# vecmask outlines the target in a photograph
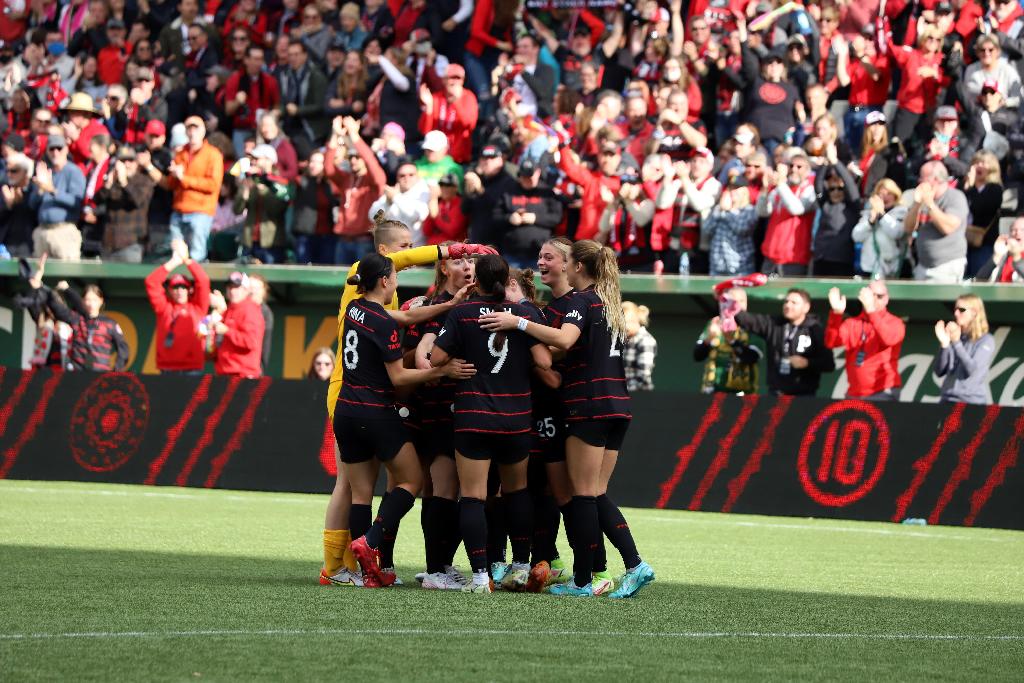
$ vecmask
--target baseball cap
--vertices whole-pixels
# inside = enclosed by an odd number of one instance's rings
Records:
[[[702,157],[711,162],[715,161],[714,160],[714,153],[709,149],[705,147],[699,147],[694,150],[694,157]]]
[[[935,120],[959,120],[959,117],[955,108],[949,105],[939,106],[936,111]]]
[[[47,136],[47,149],[59,148],[63,148],[67,147],[67,142],[64,136],[59,134],[52,134]]]
[[[981,93],[987,90],[998,93],[1002,93],[1000,85],[997,79],[986,79],[983,83],[981,89]]]
[[[951,3],[944,0],[937,3],[934,9],[936,14],[951,14],[955,11]]]
[[[447,68],[446,73],[446,78],[460,78],[464,80],[466,75],[464,67],[458,64],[450,63]]]
[[[448,150],[448,142],[447,137],[441,130],[431,130],[425,136],[421,147],[425,150],[438,152]]]
[[[270,144],[260,144],[255,146],[249,154],[252,158],[261,158],[270,160],[272,163],[276,164],[278,160],[278,156],[276,151]]]
[[[481,158],[497,158],[502,156],[502,152],[497,146],[493,145],[485,145],[482,149],[480,154]]]
[[[872,125],[878,123],[886,123],[887,121],[886,115],[880,111],[872,111],[867,114],[866,121],[866,125]]]
[[[415,43],[430,41],[431,36],[430,32],[424,28],[416,28],[409,35],[409,39]]]
[[[382,127],[381,135],[389,134],[394,136],[400,140],[405,141],[406,135],[404,128],[396,122],[389,122]]]
[[[25,147],[25,141],[23,137],[16,133],[12,133],[4,140],[3,144],[20,153],[24,151]]]
[[[458,186],[458,180],[457,176],[453,173],[447,173],[442,175],[438,182],[439,186]]]
[[[770,64],[776,62],[783,62],[784,60],[783,56],[778,53],[779,52],[772,51],[765,56],[762,61],[762,64]]]
[[[144,133],[147,135],[155,137],[165,136],[167,131],[164,122],[157,120],[149,120],[145,126]]]
[[[179,274],[175,274],[170,277],[167,282],[167,286],[171,288],[179,286],[191,287],[191,281],[183,275]]]
[[[521,161],[518,170],[518,177],[532,176],[538,169],[538,165],[533,159],[526,158]]]
[[[573,35],[580,35],[591,36],[592,32],[589,26],[584,21],[579,21],[576,26],[574,30]]]
[[[228,279],[228,286],[236,286],[245,288],[249,288],[249,278],[244,272],[236,271],[231,273]]]
[[[137,155],[135,149],[129,144],[122,144],[118,149],[116,156],[117,159],[123,161],[133,161],[137,159]]]

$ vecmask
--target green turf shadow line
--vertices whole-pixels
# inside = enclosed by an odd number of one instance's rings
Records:
[[[171,638],[117,638],[0,640],[0,661],[11,680],[66,677],[80,679],[183,679],[198,671],[206,678],[308,678],[337,672],[324,652],[337,646],[373,660],[367,675],[397,680],[486,679],[511,670],[537,676],[669,680],[680,676],[742,678],[945,678],[952,675],[993,680],[1011,677],[1024,661],[1024,642],[968,641],[943,642],[758,638],[692,640],[651,637],[639,634],[693,632],[929,634],[1009,635],[1024,632],[1024,605],[938,599],[930,600],[753,589],[657,581],[633,601],[575,600],[526,595],[475,596],[427,591],[411,587],[375,591],[317,586],[314,563],[222,555],[66,549],[47,547],[2,545],[0,553],[8,584],[0,594],[0,634],[139,631],[376,629],[391,627],[435,632],[430,638],[369,633],[279,636],[188,635]],[[587,654],[582,659],[569,639],[525,635],[537,630],[593,633],[582,644]],[[523,631],[523,638],[465,634],[472,629]],[[73,581],[61,582],[62,569],[73,573]],[[412,577],[412,567],[400,567],[400,575]]]

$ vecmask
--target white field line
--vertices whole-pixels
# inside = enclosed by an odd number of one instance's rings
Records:
[[[436,637],[440,635],[457,637],[478,635],[509,636],[523,635],[519,630],[444,629],[412,629],[322,629],[208,630],[132,631],[41,633],[20,633],[0,634],[0,642],[70,639],[150,639],[189,637],[226,637],[249,636],[279,637],[369,635],[390,636],[417,636]],[[647,637],[689,640],[714,639],[772,639],[914,641],[976,641],[1015,642],[1024,641],[1024,634],[939,634],[917,633],[869,633],[718,631],[629,631],[609,632],[549,630],[531,633],[542,636],[597,637]]]
[[[986,536],[981,533],[970,535],[947,533],[948,527],[934,528],[934,532],[913,530],[906,528],[880,529],[867,526],[825,526],[813,523],[806,524],[732,519],[727,514],[714,518],[706,515],[682,517],[652,516],[642,515],[645,521],[664,523],[737,526],[744,527],[785,529],[822,532],[853,533],[944,540],[984,541],[1001,543],[1018,540]],[[208,493],[192,493],[185,489],[171,491],[163,490],[159,487],[152,491],[135,488],[116,489],[62,488],[38,486],[2,485],[0,490],[17,493],[119,497],[136,497],[162,499],[197,500],[214,500]],[[322,494],[267,495],[257,492],[253,495],[225,494],[217,496],[217,500],[260,504],[269,502],[306,505],[313,504],[320,506],[324,504]],[[835,521],[821,519],[822,522]]]

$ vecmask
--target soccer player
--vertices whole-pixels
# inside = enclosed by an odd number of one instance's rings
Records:
[[[379,549],[387,535],[394,539],[400,519],[411,509],[422,484],[422,477],[416,452],[395,406],[395,387],[419,384],[446,376],[466,380],[474,374],[473,367],[455,358],[443,368],[424,370],[404,368],[398,324],[385,308],[394,298],[398,286],[397,271],[389,257],[372,253],[361,261],[356,272],[348,281],[363,297],[350,302],[345,313],[347,327],[341,359],[347,373],[347,380],[342,387],[334,419],[334,427],[337,443],[345,445],[340,457],[352,491],[350,526],[354,539],[351,549],[361,567],[364,588],[392,585],[395,574],[385,574],[380,564]],[[380,463],[385,465],[394,482],[394,487],[382,501],[376,520],[371,525],[371,503]]]
[[[491,460],[498,464],[505,510],[512,550],[512,570],[503,578],[502,587],[508,590],[522,590],[528,581],[532,529],[532,504],[527,486],[527,466],[530,447],[531,409],[530,375],[532,366],[550,369],[551,357],[548,347],[514,329],[508,332],[486,332],[478,323],[479,318],[495,310],[508,311],[517,320],[530,316],[530,308],[506,301],[506,288],[510,278],[508,265],[500,256],[483,256],[476,263],[477,294],[458,306],[448,315],[431,352],[431,364],[441,367],[456,355],[481,368],[473,377],[460,383],[456,391],[455,416],[455,448],[460,487],[460,528],[473,572],[473,581],[462,590],[475,593],[492,593],[493,585],[487,566],[487,522],[484,508]]]
[[[438,382],[420,386],[411,399],[422,433],[416,447],[425,468],[426,482],[424,489],[422,519],[427,568],[421,585],[426,589],[459,590],[469,581],[454,565],[454,557],[459,545],[458,482],[455,459],[452,405],[455,401],[456,383],[449,378]],[[435,296],[427,303],[440,304],[453,300],[460,289],[472,283],[474,275],[474,261],[469,257],[443,259],[437,263],[434,287]],[[415,367],[431,368],[429,353],[446,317],[446,312],[416,327],[414,337],[417,341]]]
[[[553,586],[551,592],[558,595],[591,596],[603,592],[604,583],[593,580],[594,554],[601,542],[602,530],[619,551],[627,570],[620,580],[619,588],[609,593],[610,597],[629,597],[654,579],[654,571],[640,557],[624,517],[607,495],[607,486],[631,418],[621,354],[621,345],[625,334],[617,262],[613,251],[591,240],[582,240],[573,244],[568,265],[568,282],[576,289],[560,328],[544,326],[507,312],[493,312],[480,317],[481,327],[492,332],[519,329],[548,345],[568,351],[561,395],[567,411],[566,459],[573,493],[567,531],[574,551],[574,579],[569,583]]]
[[[351,492],[341,464],[340,455],[336,444],[336,464],[338,475],[326,512],[323,536],[324,562],[320,577],[320,585],[359,585],[358,566],[354,557],[348,550],[352,539],[349,529],[349,514],[351,503]],[[458,243],[446,247],[430,246],[412,248],[412,234],[409,227],[399,221],[384,220],[384,211],[379,211],[374,218],[374,240],[376,252],[390,257],[399,271],[405,268],[431,264],[440,259],[495,252],[492,248],[479,245]],[[349,285],[344,288],[339,308],[337,357],[341,358],[344,346],[345,329],[344,314],[350,302],[359,296],[356,286]],[[327,397],[328,418],[333,420],[335,406],[343,384],[344,363],[338,362],[330,380]],[[408,325],[426,320],[441,311],[422,307],[408,312],[409,316],[403,322]],[[397,297],[386,306],[391,311],[398,311]],[[347,277],[355,275],[359,263],[350,268]],[[451,307],[451,301],[443,306]]]

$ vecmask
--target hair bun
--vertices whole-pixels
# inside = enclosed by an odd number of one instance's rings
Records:
[[[361,277],[359,273],[355,273],[347,279],[347,284],[357,286],[361,283]]]

